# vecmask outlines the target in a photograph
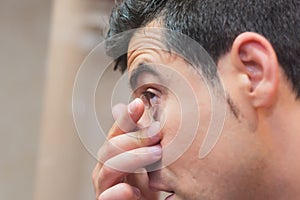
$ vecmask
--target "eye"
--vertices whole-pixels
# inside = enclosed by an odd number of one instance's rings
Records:
[[[142,96],[141,94],[140,98],[144,103],[146,108],[151,108],[159,104],[160,102],[160,98],[161,94],[158,90],[150,88],[149,87],[146,91],[142,92]]]

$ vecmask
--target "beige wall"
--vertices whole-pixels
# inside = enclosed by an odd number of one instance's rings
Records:
[[[105,7],[108,11],[108,5],[105,1],[79,0],[55,0],[53,8],[53,17],[49,50],[49,59],[47,73],[47,78],[45,88],[45,98],[43,110],[40,143],[40,147],[38,153],[38,160],[35,193],[34,200],[50,200],[54,199],[59,200],[70,199],[74,200],[85,199],[94,199],[94,195],[93,188],[91,184],[91,174],[95,162],[90,156],[80,141],[75,128],[72,115],[72,92],[76,75],[81,63],[95,45],[100,42],[101,26],[100,22],[104,19]]]
[[[99,41],[101,32],[99,27],[104,26],[103,22],[107,17],[107,13],[112,4],[107,0],[81,0],[84,7],[72,5],[80,1],[70,0],[59,0],[55,1],[47,0],[0,0],[0,112],[0,131],[1,135],[0,144],[0,199],[17,199],[30,200],[35,198],[44,200],[51,197],[55,199],[93,199],[93,192],[90,178],[92,169],[95,163],[78,140],[77,135],[70,132],[67,136],[59,138],[65,143],[57,143],[58,139],[49,137],[49,131],[53,131],[54,124],[48,129],[45,124],[55,122],[49,114],[49,101],[53,105],[61,108],[69,105],[59,102],[60,93],[49,93],[50,88],[58,84],[59,77],[64,76],[66,71],[71,70],[70,74],[74,74],[81,61],[81,57],[76,57],[75,53],[80,51],[82,57]],[[67,13],[69,18],[61,18],[60,20],[64,25],[62,32],[56,31],[60,38],[56,39],[53,47],[53,34],[56,24],[50,25],[55,20],[57,9],[52,10],[54,6],[61,7],[66,6],[64,11],[58,11]],[[66,41],[74,48],[75,57],[61,54],[59,57],[53,54],[63,48]],[[68,22],[63,20],[71,20],[74,15],[78,20],[77,25],[73,23],[70,27],[78,27],[78,23],[85,23],[79,27],[83,29],[79,38],[76,30],[68,29]],[[73,153],[62,148],[62,144],[66,144],[76,149]],[[72,128],[65,129],[58,124],[56,135]],[[61,73],[52,69],[57,65],[61,66]],[[57,150],[66,150],[63,155],[58,156]],[[47,99],[51,95],[59,95],[57,98]],[[73,64],[62,66],[61,62],[67,62]],[[67,118],[67,123],[71,124],[73,119]],[[48,50],[49,42],[54,49]],[[81,164],[65,169],[72,166],[73,162]],[[86,16],[82,11],[92,14]],[[51,181],[46,186],[45,181]],[[61,113],[69,116],[70,113]],[[70,194],[70,188],[74,194]],[[59,189],[58,183],[62,184]],[[50,180],[48,175],[52,174]],[[67,192],[71,195],[66,196]],[[63,173],[69,170],[69,173]]]
[[[33,184],[35,173],[36,165],[35,161],[38,144],[37,144],[39,133],[40,120],[45,72],[45,62],[47,50],[47,43],[50,17],[51,1],[47,0],[29,0],[25,1],[13,0],[0,0],[0,103],[0,132],[1,136],[0,143],[0,199],[32,199]]]

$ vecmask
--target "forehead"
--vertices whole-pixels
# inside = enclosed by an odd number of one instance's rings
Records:
[[[180,74],[180,76],[193,80],[194,78],[199,80],[199,75],[203,73],[199,70],[200,68],[193,65],[182,55],[178,53],[167,47],[166,29],[159,26],[157,22],[152,22],[145,27],[140,29],[134,32],[128,45],[127,58],[127,67],[129,74],[130,78],[133,72],[139,71],[137,69],[145,65],[150,66],[154,66],[155,70],[163,77],[171,77],[175,74]],[[186,48],[189,48],[191,45],[186,44]],[[182,45],[181,48],[185,48]],[[139,75],[142,73],[138,73]]]
[[[156,62],[159,60],[159,56],[161,61],[163,61],[163,58],[166,58],[167,54],[166,55],[167,49],[163,42],[163,32],[161,28],[157,27],[151,27],[147,27],[137,30],[133,35],[129,43],[128,48],[127,59],[128,57],[128,68],[129,72],[132,68],[132,65],[137,62],[137,60],[140,62]],[[161,55],[164,54],[163,56]]]
[[[137,76],[142,77],[141,74],[151,74],[157,77],[161,76],[166,78],[172,76],[169,74],[179,73],[183,73],[178,68],[178,66],[182,66],[187,64],[183,58],[179,55],[174,52],[169,51],[166,47],[163,41],[163,33],[162,29],[157,28],[150,28],[146,27],[145,29],[138,30],[133,36],[129,44],[128,53],[127,52],[128,60],[128,68],[129,74],[133,79]]]
[[[158,21],[153,21],[144,27],[135,30],[131,39],[129,43],[128,50],[129,53],[132,50],[144,47],[145,48],[146,47],[151,48],[159,46],[163,46],[161,40],[162,42],[163,34],[163,30],[164,30],[161,26]]]

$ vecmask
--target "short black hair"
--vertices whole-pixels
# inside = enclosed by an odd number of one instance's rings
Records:
[[[249,31],[259,33],[269,40],[277,54],[278,60],[284,71],[288,80],[292,83],[292,86],[298,98],[300,97],[300,0],[195,0],[190,0],[186,1],[180,0],[123,0],[116,5],[112,12],[110,20],[110,29],[107,36],[108,38],[122,32],[129,30],[146,26],[148,23],[156,19],[161,18],[163,27],[186,35],[198,42],[210,55],[216,63],[220,57],[230,50],[235,39],[239,34]],[[127,55],[123,55],[116,59],[116,67],[123,72],[127,69]],[[107,42],[107,49],[110,54],[113,50],[113,47]]]

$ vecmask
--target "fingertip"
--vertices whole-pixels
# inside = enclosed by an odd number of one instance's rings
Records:
[[[141,193],[139,189],[135,187],[132,186],[132,190],[137,199],[139,199],[141,197]]]
[[[136,122],[140,119],[144,111],[144,105],[143,101],[139,98],[137,98],[131,102],[128,106],[128,112],[133,121]]]
[[[98,200],[111,200],[130,199],[140,199],[141,195],[141,193],[139,189],[128,184],[124,183],[120,183],[120,184],[115,185],[110,188],[106,190],[101,194],[99,196],[97,199]]]
[[[115,122],[109,133],[108,138],[110,138],[123,133],[127,132],[132,131],[136,128],[136,124],[140,119],[142,116],[144,112],[144,105],[141,99],[137,98],[128,105],[120,104],[115,105],[112,109],[112,112]]]

